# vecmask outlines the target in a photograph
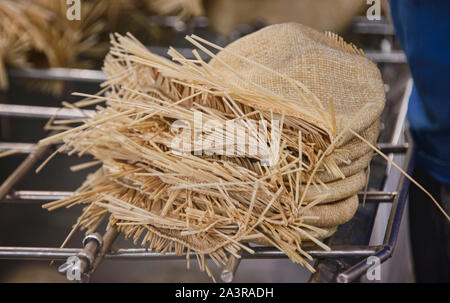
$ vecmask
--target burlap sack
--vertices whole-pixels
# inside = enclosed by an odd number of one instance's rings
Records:
[[[383,82],[377,66],[368,59],[352,45],[346,43],[334,36],[321,33],[299,24],[290,23],[269,26],[236,41],[227,46],[228,51],[222,51],[208,64],[212,67],[229,73],[230,67],[244,78],[281,96],[298,102],[302,108],[302,112],[286,112],[286,114],[299,118],[321,128],[333,138],[343,130],[348,122],[366,103],[371,105],[352,126],[353,130],[360,133],[374,123],[379,117],[384,107],[385,101],[385,94]],[[335,133],[331,122],[331,118],[324,122],[323,112],[318,111],[317,106],[307,101],[299,99],[298,90],[289,82],[276,74],[268,72],[235,56],[231,55],[230,52],[243,56],[304,84],[313,94],[319,98],[325,113],[330,117],[331,113],[330,100],[332,100],[337,125]],[[275,105],[271,108],[265,108],[256,102],[250,106],[267,111],[282,112],[282,104]],[[351,139],[351,134],[347,133],[340,142],[342,146]],[[239,85],[247,88],[248,82],[240,81]]]

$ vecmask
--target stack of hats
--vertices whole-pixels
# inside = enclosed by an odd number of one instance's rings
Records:
[[[353,216],[358,206],[357,192],[367,183],[365,170],[372,158],[371,147],[354,136],[358,134],[371,143],[375,143],[379,130],[379,118],[385,102],[384,87],[378,69],[360,50],[333,34],[323,34],[301,25],[290,23],[270,26],[242,38],[223,48],[196,36],[186,37],[196,48],[212,57],[209,63],[203,61],[196,49],[193,53],[196,59],[188,60],[172,48],[169,52],[173,61],[155,55],[133,37],[116,35],[112,40],[112,50],[105,60],[104,70],[109,77],[102,92],[75,103],[79,107],[103,103],[95,114],[80,125],[57,135],[41,140],[40,145],[64,142],[58,151],[71,150],[71,154],[91,154],[97,161],[76,167],[83,168],[100,164],[98,171],[90,176],[72,197],[44,205],[50,210],[64,206],[85,204],[79,225],[92,232],[109,213],[109,224],[141,244],[161,253],[173,251],[177,254],[192,251],[197,253],[200,267],[210,273],[204,259],[207,254],[218,264],[225,263],[228,254],[237,255],[239,250],[253,251],[243,243],[252,242],[272,245],[280,249],[293,261],[314,270],[304,258],[310,258],[301,247],[311,241],[324,248],[329,248],[318,240],[329,236]],[[237,144],[241,140],[260,143],[263,153],[253,153]],[[235,132],[225,128],[225,141],[221,127],[237,121],[244,127]],[[205,122],[213,119],[215,127],[198,126],[199,114]],[[236,152],[232,155],[217,153],[222,147]],[[261,122],[259,132],[253,128],[257,121]],[[199,138],[206,140],[201,144],[194,143]],[[220,50],[216,56],[209,48]]]
[[[344,42],[342,38],[329,32],[323,34],[300,24],[289,23],[270,26],[242,38],[231,44],[214,59],[210,62],[211,66],[224,71],[230,67],[245,79],[287,98],[299,99],[298,93],[287,80],[273,73],[263,72],[259,66],[244,62],[235,56],[239,55],[303,84],[321,103],[326,113],[334,113],[331,123],[326,123],[321,114],[310,108],[303,106],[302,115],[309,114],[311,123],[324,128],[331,138],[344,131],[350,121],[362,107],[369,105],[350,127],[374,146],[380,130],[380,116],[385,104],[385,95],[383,83],[377,66],[364,56],[363,52],[351,44]],[[354,136],[350,132],[346,132],[324,159],[323,163],[337,164],[338,170],[326,170],[322,165],[314,175],[314,180],[323,186],[309,187],[305,194],[304,203],[312,202],[320,195],[327,195],[314,206],[304,211],[305,216],[318,216],[319,220],[307,219],[306,222],[329,230],[322,237],[327,237],[335,231],[337,226],[346,222],[352,218],[358,207],[358,191],[362,189],[368,180],[365,170],[369,165],[372,158],[372,150],[370,146]],[[263,107],[254,104],[255,108],[277,111],[277,104],[273,104],[273,108]],[[220,62],[226,62],[227,66]]]

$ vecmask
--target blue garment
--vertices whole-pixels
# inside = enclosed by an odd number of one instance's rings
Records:
[[[414,82],[413,90],[410,98],[407,117],[410,123],[411,132],[418,149],[417,158],[418,164],[427,169],[428,173],[440,182],[450,184],[450,0],[391,0],[390,4],[393,21],[399,41],[405,52]]]

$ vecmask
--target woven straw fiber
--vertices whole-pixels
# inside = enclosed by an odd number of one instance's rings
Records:
[[[334,104],[334,110],[337,122],[337,133],[341,132],[348,121],[366,104],[372,105],[351,128],[359,133],[366,129],[378,119],[384,107],[385,101],[384,85],[378,68],[358,50],[342,41],[299,24],[291,23],[285,23],[266,27],[254,33],[248,35],[228,45],[227,50],[245,57],[302,83],[313,93],[318,97],[326,111],[330,113],[330,99]],[[331,135],[333,131],[331,124],[326,122],[312,105],[298,98],[298,92],[289,82],[274,74],[266,72],[226,52],[222,51],[218,54],[217,59],[212,59],[209,65],[222,71],[227,68],[220,61],[224,62],[243,77],[281,96],[298,101],[303,107],[303,113],[288,112],[287,114],[306,120],[324,129]],[[260,108],[258,104],[252,104],[256,108],[277,112],[277,104],[271,108]],[[339,143],[342,145],[352,138],[348,135]],[[243,81],[239,84],[244,87],[248,84]]]

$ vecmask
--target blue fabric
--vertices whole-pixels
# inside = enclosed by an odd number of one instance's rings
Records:
[[[450,184],[450,0],[390,0],[391,13],[398,38],[406,54],[414,82],[413,90],[409,101],[408,116],[411,131],[418,149],[417,160],[419,164],[426,168],[429,174],[441,182]]]

